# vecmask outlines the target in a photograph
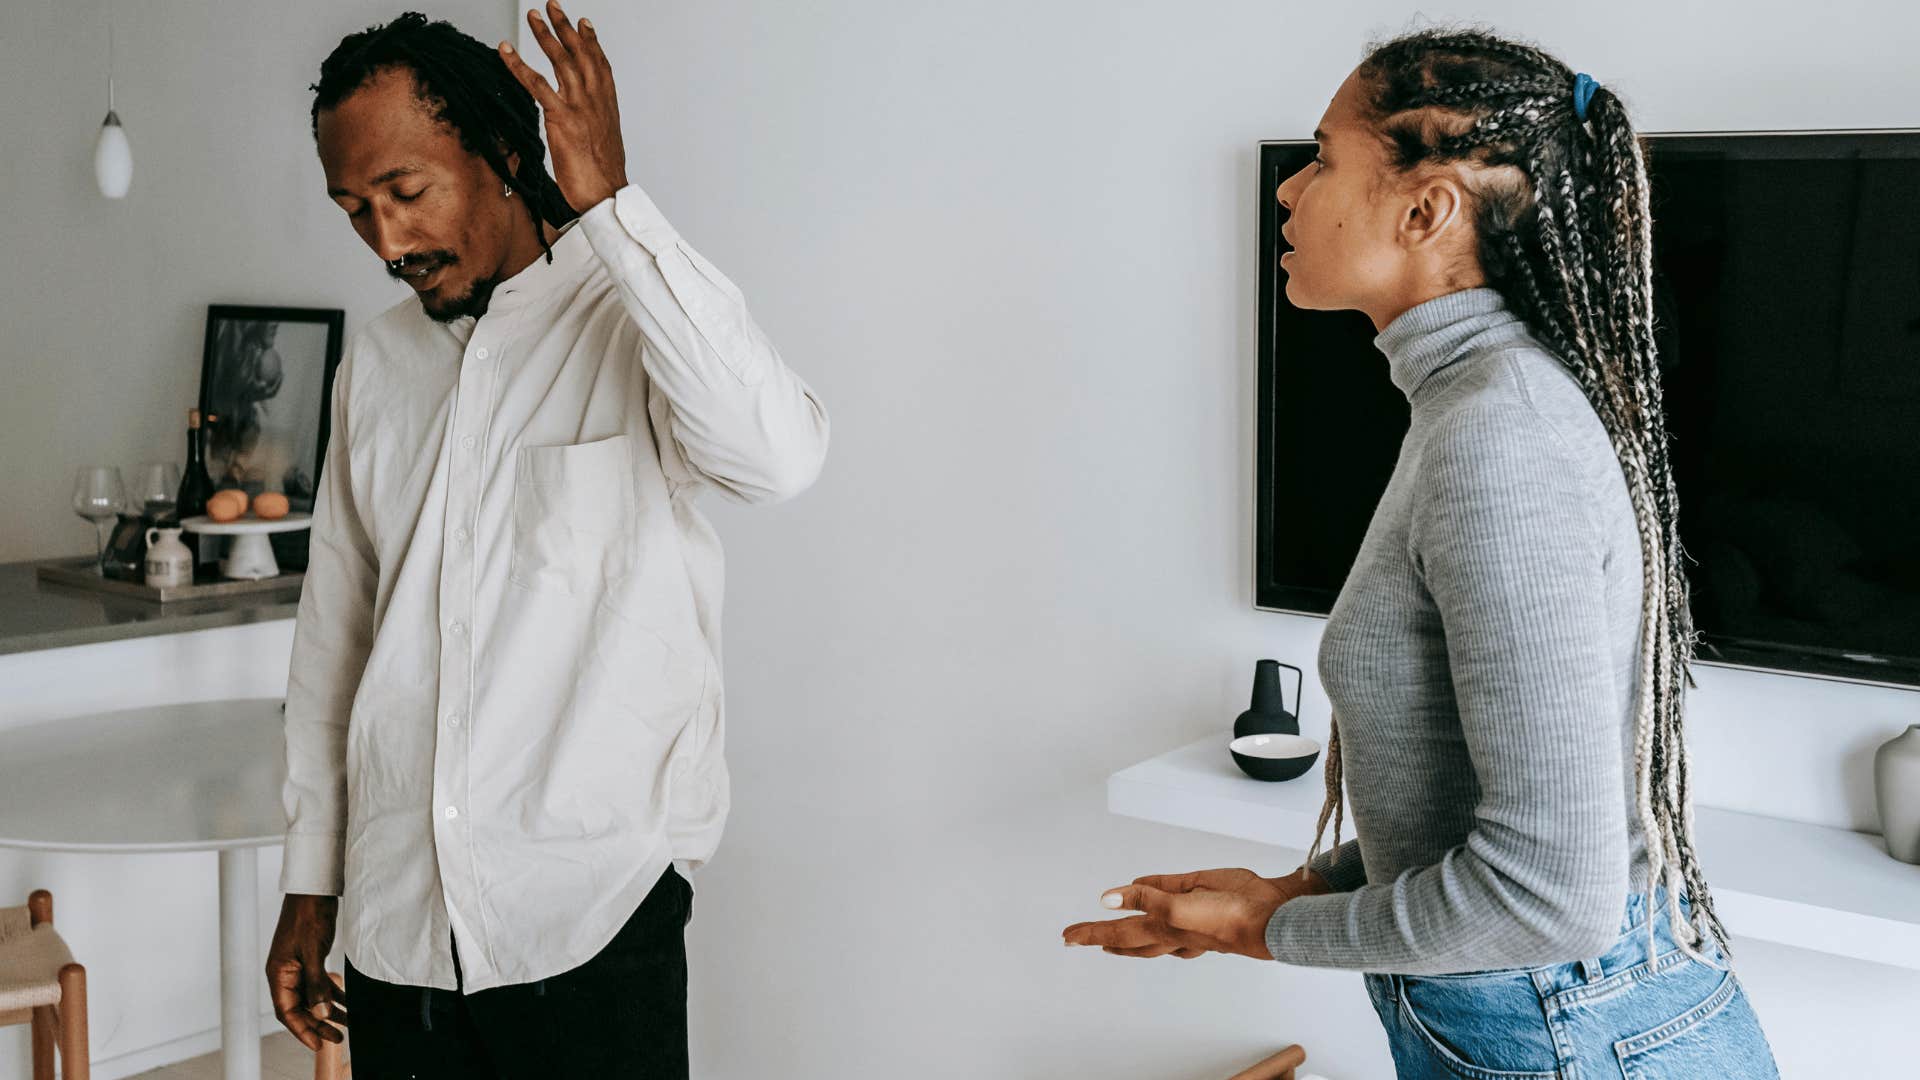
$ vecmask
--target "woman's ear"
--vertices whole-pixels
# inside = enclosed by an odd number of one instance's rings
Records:
[[[1456,177],[1441,172],[1424,178],[1410,191],[1397,234],[1402,245],[1410,252],[1450,242],[1469,225],[1465,189]]]

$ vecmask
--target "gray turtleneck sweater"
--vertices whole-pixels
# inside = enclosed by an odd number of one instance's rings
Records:
[[[1425,302],[1400,315],[1375,339],[1412,410],[1394,471],[1323,632],[1318,669],[1339,724],[1354,836],[1314,865],[1337,891],[1284,903],[1266,927],[1274,958],[1294,964],[1408,974],[1431,974],[1541,965],[1597,956],[1617,937],[1629,891],[1644,883],[1643,841],[1635,808],[1633,717],[1643,580],[1638,533],[1621,465],[1597,416],[1570,374],[1491,289],[1470,289]]]

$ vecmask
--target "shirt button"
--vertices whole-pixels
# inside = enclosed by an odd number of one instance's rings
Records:
[[[465,624],[457,621],[450,624],[449,628],[449,632],[455,636],[462,636],[465,632]]]
[[[460,725],[461,721],[460,715],[456,713],[454,714],[449,714],[446,720],[447,726],[456,728]]]
[[[476,441],[475,437],[470,435],[462,437],[461,441],[462,449],[471,450],[476,446]]]
[[[488,348],[482,347],[476,350],[476,358],[483,360],[488,358],[490,354]]]
[[[456,541],[462,544],[466,543],[469,537],[468,531],[463,527],[456,529],[454,535]]]
[[[444,812],[446,818],[450,820],[457,818],[458,814],[457,808],[452,806],[447,806]]]

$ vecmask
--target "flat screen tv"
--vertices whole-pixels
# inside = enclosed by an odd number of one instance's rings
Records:
[[[1914,131],[1660,134],[1648,136],[1656,268],[1656,319],[1684,549],[1687,555],[1701,662],[1920,687],[1920,212],[1920,130]],[[1278,185],[1314,156],[1310,141],[1275,141],[1260,150],[1256,604],[1263,608],[1324,616],[1338,593],[1391,471],[1410,416],[1405,398],[1391,383],[1369,319],[1358,312],[1303,312],[1286,300]]]

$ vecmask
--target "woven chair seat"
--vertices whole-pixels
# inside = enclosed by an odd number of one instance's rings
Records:
[[[59,1004],[62,991],[58,979],[61,968],[75,961],[68,947],[51,924],[32,927],[28,908],[22,907],[0,909],[0,1013]]]

